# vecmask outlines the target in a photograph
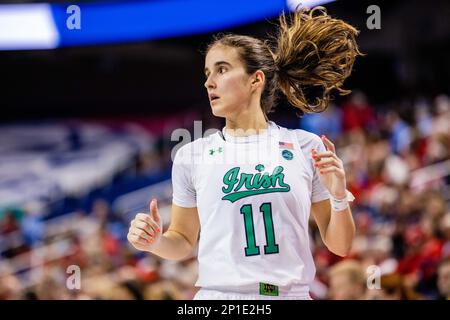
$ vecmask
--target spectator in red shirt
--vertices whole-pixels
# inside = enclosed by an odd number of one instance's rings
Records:
[[[359,91],[355,91],[352,95],[349,101],[343,105],[342,114],[343,128],[345,132],[351,131],[357,129],[363,129],[367,127],[370,127],[375,124],[376,118],[373,109],[369,104],[366,97],[363,93]]]

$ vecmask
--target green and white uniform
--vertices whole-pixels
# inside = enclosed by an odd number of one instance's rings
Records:
[[[312,203],[328,199],[330,194],[320,181],[311,157],[311,148],[322,152],[326,150],[319,136],[303,130],[289,130],[269,121],[269,128],[262,133],[243,137],[229,136],[225,130],[189,143],[179,149],[175,157],[172,171],[173,203],[182,207],[197,207],[201,226],[198,254],[199,276],[196,285],[202,288],[197,295],[197,299],[221,297],[219,293],[274,297],[309,298],[309,286],[315,275],[315,267],[311,252],[308,222]]]

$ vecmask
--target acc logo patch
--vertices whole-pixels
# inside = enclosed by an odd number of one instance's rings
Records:
[[[292,152],[288,150],[283,150],[282,153],[283,158],[285,158],[287,160],[292,160],[293,158],[294,157]]]

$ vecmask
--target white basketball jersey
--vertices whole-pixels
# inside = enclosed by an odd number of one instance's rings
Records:
[[[269,121],[269,128],[262,133],[243,137],[229,136],[225,130],[187,144],[178,150],[174,160],[172,175],[174,204],[183,207],[197,207],[201,226],[198,252],[199,276],[196,285],[203,288],[231,292],[268,295],[298,295],[307,293],[315,275],[315,267],[311,252],[308,225],[311,203],[329,199],[329,193],[321,183],[315,170],[311,154],[313,147],[320,152],[327,150],[317,135],[301,130],[289,130]]]

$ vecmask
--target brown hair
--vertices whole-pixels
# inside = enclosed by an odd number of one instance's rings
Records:
[[[341,20],[331,18],[323,7],[317,7],[311,10],[304,8],[288,17],[283,13],[279,19],[280,23],[278,35],[270,41],[275,43],[275,49],[269,41],[264,41],[248,36],[229,34],[216,36],[213,41],[207,48],[207,53],[214,45],[223,45],[236,48],[248,74],[252,74],[258,70],[264,71],[266,80],[265,85],[261,98],[261,104],[264,114],[270,113],[277,99],[279,89],[287,98],[288,102],[305,113],[322,112],[328,107],[331,92],[335,88],[342,96],[351,92],[342,88],[344,80],[350,75],[356,56],[361,55],[358,49],[355,38],[358,32],[355,28]]]
[[[385,293],[390,295],[397,294],[401,300],[417,300],[421,297],[413,290],[413,288],[409,286],[405,283],[404,277],[400,274],[396,272],[388,274],[382,275],[380,281],[381,287]]]

